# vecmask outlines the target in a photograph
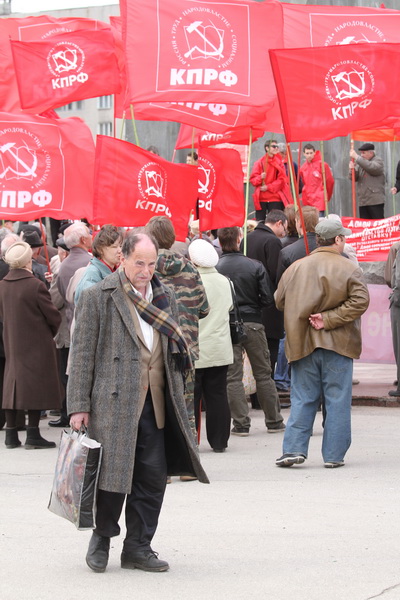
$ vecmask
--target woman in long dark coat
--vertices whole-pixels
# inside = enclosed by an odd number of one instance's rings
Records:
[[[57,331],[61,322],[61,315],[52,303],[46,286],[31,273],[32,253],[30,246],[24,242],[16,242],[6,251],[5,260],[10,266],[9,274],[0,282],[0,320],[3,324],[3,339],[6,361],[3,391],[3,407],[6,413],[6,448],[15,448],[20,446],[16,424],[17,410],[28,410],[28,419],[27,436],[25,444],[26,449],[55,447],[54,442],[46,441],[39,433],[40,410],[61,408],[62,390],[59,379],[56,349],[53,338]]]

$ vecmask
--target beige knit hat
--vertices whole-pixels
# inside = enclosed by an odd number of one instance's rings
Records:
[[[25,242],[19,241],[10,246],[7,250],[4,257],[5,262],[9,264],[10,268],[24,268],[32,258],[32,250],[29,244]]]

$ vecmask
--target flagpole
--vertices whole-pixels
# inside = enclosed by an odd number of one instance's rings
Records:
[[[297,196],[300,203],[300,169],[301,163],[302,147],[302,143],[300,140],[299,144],[298,155],[298,168],[297,183],[296,181],[297,187]]]
[[[121,127],[119,139],[123,140],[122,139],[125,123],[125,112],[124,110],[123,114]]]
[[[247,223],[248,213],[249,191],[250,165],[251,154],[252,136],[252,129],[250,126],[249,141],[249,147],[247,164],[246,183],[245,209],[245,218],[243,228],[243,245],[244,255],[248,254],[247,253]]]
[[[320,141],[321,159],[321,164],[323,183],[324,199],[325,209],[325,213],[327,217],[329,213],[328,210],[328,196],[327,192],[326,175],[325,168],[324,153],[324,149],[323,140]]]
[[[135,136],[136,144],[136,145],[140,147],[140,145],[137,131],[135,118],[134,115],[134,108],[132,104],[130,104],[130,109],[132,122]]]
[[[298,207],[298,211],[301,225],[303,233],[303,236],[306,254],[307,256],[310,253],[309,246],[306,229],[305,224],[304,217],[300,201],[299,200]]]
[[[352,168],[351,171],[352,193],[352,204],[353,218],[356,218],[357,214],[356,196],[355,181],[355,168]],[[351,150],[354,150],[354,140],[351,138],[350,142]],[[354,158],[351,159],[354,165],[355,162]]]
[[[294,165],[292,153],[290,143],[287,143],[287,149],[288,161],[289,173],[290,183],[292,190],[292,194],[294,202],[295,208],[297,210],[298,200],[298,185],[296,185],[297,176],[295,179]]]

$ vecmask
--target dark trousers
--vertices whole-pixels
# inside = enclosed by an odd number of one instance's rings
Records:
[[[58,238],[59,229],[62,221],[49,217],[50,225],[51,235],[53,246],[56,247],[56,242]]]
[[[230,420],[231,418],[227,395],[227,379],[228,365],[223,366],[195,369],[195,392],[194,390],[196,426],[198,431],[201,415],[201,398],[204,396],[206,408],[206,424],[207,440],[212,448],[221,449],[227,447],[230,434]]]
[[[59,370],[60,380],[62,384],[64,391],[64,397],[62,402],[61,413],[61,419],[68,419],[67,410],[67,401],[66,397],[68,380],[68,375],[66,374],[68,362],[69,352],[69,347],[64,347],[57,349],[59,356],[58,366],[59,364]]]
[[[275,202],[260,202],[261,208],[260,210],[256,210],[256,220],[259,221],[265,221],[266,214],[271,211],[276,209],[279,210],[284,210],[284,206],[283,202],[279,201]]]
[[[274,376],[275,368],[278,356],[280,339],[279,341],[279,339],[267,337],[268,348],[270,353],[270,361],[271,365],[272,379]]]
[[[157,428],[150,394],[148,393],[138,427],[138,431],[132,487],[131,491],[128,495],[99,490],[97,502],[96,533],[105,537],[112,537],[120,534],[120,528],[118,522],[126,498],[125,515],[127,533],[124,542],[124,551],[133,552],[138,549],[149,548],[156,530],[166,487],[167,471],[164,442],[164,430]]]
[[[378,220],[384,218],[384,204],[376,204],[378,205],[362,206],[359,207],[360,219],[374,219]]]

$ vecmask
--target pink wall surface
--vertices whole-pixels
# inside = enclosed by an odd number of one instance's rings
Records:
[[[388,298],[390,293],[390,288],[385,285],[371,285],[368,285],[370,296],[370,304],[368,309],[361,319],[362,341],[362,353],[360,358],[360,362],[365,362],[391,364],[395,363],[392,343],[390,317],[389,304]]]

